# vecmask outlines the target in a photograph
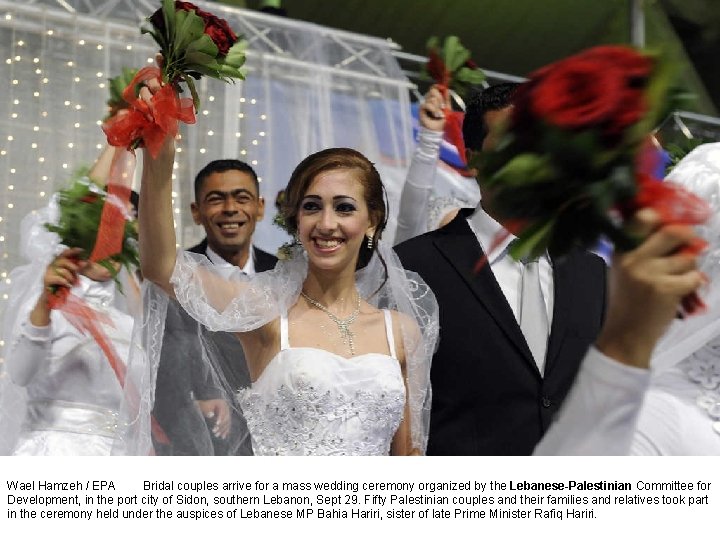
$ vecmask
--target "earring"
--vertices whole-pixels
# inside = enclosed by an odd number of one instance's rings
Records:
[[[372,236],[368,236],[367,239],[367,248],[371,250],[372,250],[373,246],[373,238]]]

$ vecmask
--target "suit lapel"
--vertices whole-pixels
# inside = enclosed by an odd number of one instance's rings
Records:
[[[260,272],[270,270],[274,268],[277,262],[277,258],[270,254],[261,250],[257,247],[253,246],[254,259],[256,272]]]
[[[484,265],[479,272],[475,272],[475,267],[477,263],[484,255],[477,239],[467,223],[467,212],[460,212],[454,220],[441,230],[442,234],[438,234],[434,241],[435,246],[455,269],[477,299],[502,330],[508,339],[516,348],[525,360],[527,365],[540,377],[539,371],[513,313],[488,264]]]

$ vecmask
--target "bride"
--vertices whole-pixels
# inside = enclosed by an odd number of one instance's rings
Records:
[[[171,202],[171,176],[174,157],[174,141],[168,140],[156,160],[145,152],[141,194],[140,245],[143,275],[179,301],[185,310],[212,331],[235,332],[243,347],[252,383],[237,395],[251,437],[255,455],[319,455],[342,454],[367,455],[407,455],[425,452],[430,401],[429,368],[438,333],[437,304],[431,291],[417,275],[405,271],[390,248],[380,240],[386,220],[384,191],[379,174],[370,161],[354,149],[332,148],[310,155],[297,166],[289,182],[283,216],[288,229],[297,239],[288,259],[280,262],[274,270],[250,276],[218,274],[206,259],[176,249]],[[220,234],[244,226],[235,209],[243,200],[236,193],[216,193],[217,204],[225,205],[213,224]],[[145,329],[154,327],[145,320]]]

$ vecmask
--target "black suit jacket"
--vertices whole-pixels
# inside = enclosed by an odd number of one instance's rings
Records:
[[[235,390],[249,385],[250,380],[241,344],[233,334],[222,332],[211,332],[201,326],[181,308],[177,302],[169,302],[164,338],[157,376],[154,415],[170,439],[170,445],[156,445],[156,453],[161,454],[186,455],[203,455],[252,454],[250,441],[233,436],[240,432],[246,432],[242,425],[244,421],[237,411],[237,404],[231,402],[233,428],[227,440],[212,437],[208,428],[194,401],[221,398],[232,401]],[[216,375],[201,358],[201,338],[205,347],[211,347],[223,377],[228,383],[229,388],[223,386]],[[258,273],[274,268],[277,258],[253,246],[255,269]],[[208,241],[204,240],[199,244],[187,251],[205,254]]]
[[[433,398],[428,453],[447,455],[528,455],[541,438],[566,395],[588,348],[595,340],[604,318],[606,290],[606,267],[601,258],[579,249],[561,258],[552,258],[555,296],[553,318],[546,359],[545,374],[541,376],[514,315],[488,264],[475,273],[475,265],[484,255],[477,239],[466,220],[473,210],[463,210],[449,225],[399,244],[396,250],[405,268],[419,273],[436,295],[440,309],[440,342],[431,367]]]

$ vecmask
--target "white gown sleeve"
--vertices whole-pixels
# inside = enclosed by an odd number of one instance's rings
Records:
[[[417,147],[413,156],[401,194],[395,239],[396,244],[423,233],[427,232],[427,215],[428,201],[435,183],[435,172],[443,133],[421,128]]]
[[[49,361],[52,330],[52,325],[41,327],[35,326],[28,320],[21,324],[20,332],[12,344],[6,361],[9,375],[15,384],[22,386],[27,386],[43,363]]]
[[[638,447],[633,450],[639,416],[651,378],[651,371],[630,367],[615,361],[599,352],[595,347],[591,347],[585,357],[575,382],[560,411],[556,420],[534,451],[534,455],[626,455],[641,451]]]

